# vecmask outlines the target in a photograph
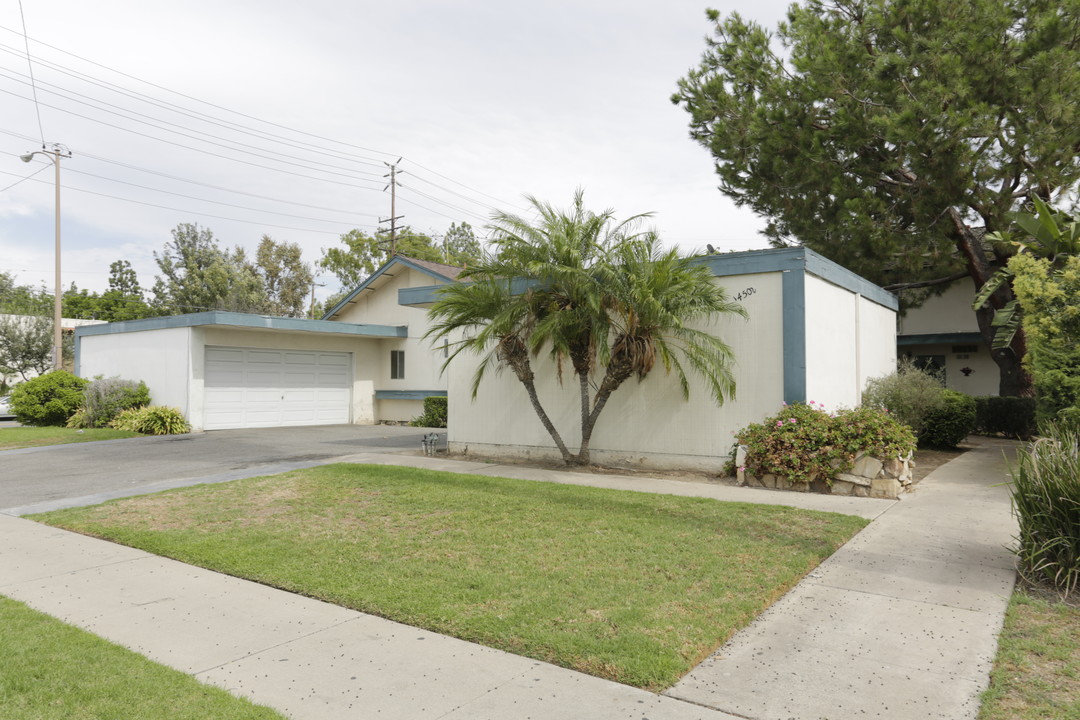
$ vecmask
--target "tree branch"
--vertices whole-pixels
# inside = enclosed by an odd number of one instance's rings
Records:
[[[966,269],[945,277],[931,280],[908,283],[900,283],[883,286],[883,289],[891,292],[895,292],[903,290],[941,285],[950,283],[963,278],[969,277],[970,273]]]

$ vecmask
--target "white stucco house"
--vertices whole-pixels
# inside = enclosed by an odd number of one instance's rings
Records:
[[[367,424],[386,421],[407,421],[421,414],[423,397],[446,395],[446,379],[439,374],[444,351],[422,339],[428,328],[426,310],[399,304],[398,293],[415,286],[434,287],[454,281],[461,268],[396,256],[390,259],[319,321],[215,311],[104,324],[76,329],[76,374],[83,377],[114,376],[147,382],[154,403],[178,407],[195,430],[346,423]]]
[[[718,470],[732,447],[733,432],[780,410],[783,403],[817,402],[830,409],[858,406],[867,379],[895,372],[897,299],[892,294],[806,248],[790,248],[705,256],[701,258],[717,279],[748,311],[749,319],[725,317],[702,326],[723,338],[734,349],[737,398],[719,407],[701,382],[691,377],[691,397],[685,401],[674,376],[667,376],[659,365],[641,384],[633,378],[612,395],[596,427],[591,444],[593,461],[624,466]],[[471,396],[476,357],[460,355],[448,371],[449,422],[448,439],[451,450],[482,455],[558,459],[557,449],[529,404],[525,391],[512,372],[488,373],[475,398]],[[578,390],[573,381],[560,386],[545,355],[533,360],[540,398],[569,447],[580,437]],[[401,292],[402,302],[425,307],[436,299],[436,288],[416,288]]]
[[[450,449],[493,456],[558,457],[555,449],[513,373],[488,373],[475,400],[470,393],[476,358],[462,354],[441,374],[447,348],[423,339],[430,325],[426,313],[441,286],[454,282],[460,269],[396,256],[318,321],[216,312],[148,319],[79,329],[76,334],[78,375],[115,375],[148,382],[154,402],[179,407],[195,429],[404,421],[420,414],[424,396],[447,395],[450,406],[448,437]],[[612,396],[592,438],[593,458],[598,462],[651,467],[718,469],[732,446],[732,432],[778,411],[784,403],[815,401],[831,409],[857,406],[867,379],[895,371],[897,299],[893,295],[804,247],[705,256],[699,259],[746,309],[750,318],[721,318],[703,325],[729,342],[736,357],[737,398],[720,407],[692,377],[691,399],[685,402],[675,380],[659,368],[640,384],[634,378]],[[539,393],[568,445],[578,437],[576,386],[560,386],[543,356],[535,361]]]
[[[980,332],[972,305],[975,295],[974,285],[969,277],[952,282],[943,293],[930,297],[918,307],[908,310],[899,317],[897,338],[898,354],[909,357],[921,366],[933,368],[943,373],[947,388],[975,396],[997,395],[999,391],[1000,370]]]

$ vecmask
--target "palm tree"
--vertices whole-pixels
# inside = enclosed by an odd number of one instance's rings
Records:
[[[487,369],[509,367],[524,386],[533,407],[568,465],[590,464],[589,444],[597,421],[610,396],[634,374],[642,381],[658,362],[668,371],[677,373],[685,398],[690,395],[686,366],[704,378],[718,403],[734,395],[731,351],[717,336],[689,327],[689,323],[732,313],[746,316],[741,307],[729,299],[704,266],[662,249],[655,232],[637,230],[644,214],[616,223],[611,210],[596,214],[585,209],[580,189],[569,212],[528,197],[539,218],[533,223],[513,214],[497,213],[491,225],[493,252],[463,274],[463,282],[444,288],[429,314],[435,321],[427,336],[438,338],[455,337],[454,349],[443,368],[464,351],[483,357],[472,382],[474,396]],[[553,361],[559,381],[568,362],[579,384],[581,438],[576,453],[571,452],[538,399],[531,359],[545,351]],[[593,395],[594,376],[603,373]]]

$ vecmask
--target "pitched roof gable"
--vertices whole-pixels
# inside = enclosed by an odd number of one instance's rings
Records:
[[[392,277],[390,271],[396,266],[404,266],[429,276],[436,280],[447,283],[454,282],[458,276],[464,269],[460,267],[416,259],[400,255],[395,255],[381,266],[334,307],[323,315],[323,320],[330,320],[352,303],[366,289],[374,290],[380,284],[379,280],[385,276]]]

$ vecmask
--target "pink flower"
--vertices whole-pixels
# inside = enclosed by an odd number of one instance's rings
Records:
[[[789,422],[793,424],[797,422],[798,421],[794,418],[790,418],[789,421]]]
[[[781,427],[783,423],[779,420],[776,422],[776,426],[779,427]]]

